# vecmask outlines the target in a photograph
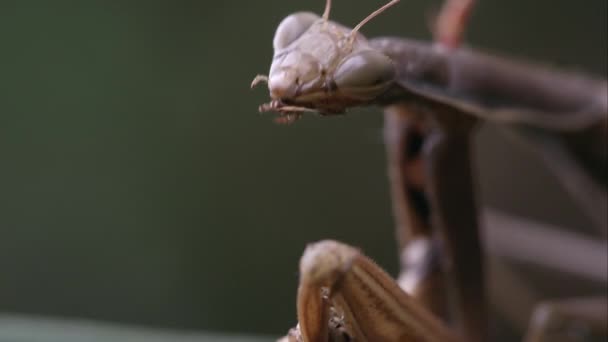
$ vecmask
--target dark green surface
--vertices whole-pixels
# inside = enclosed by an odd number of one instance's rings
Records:
[[[268,71],[273,30],[282,17],[299,9],[322,11],[324,1],[1,1],[0,7],[0,311],[90,318],[163,327],[282,334],[295,323],[295,296],[298,258],[306,243],[323,238],[335,238],[359,246],[394,274],[397,268],[384,164],[380,111],[373,109],[356,111],[348,117],[324,119],[309,117],[288,128],[274,125],[269,117],[257,115],[257,106],[268,99],[265,89],[248,90],[254,74]],[[606,0],[572,1],[482,0],[473,17],[468,42],[489,50],[605,74],[606,70]],[[575,228],[589,225],[555,187],[555,181],[526,154],[497,137],[492,129],[481,131],[478,159],[481,187],[487,203]],[[406,0],[362,30],[369,35],[398,35],[428,39],[427,19],[439,2]],[[335,1],[332,17],[346,24],[355,23],[384,1]]]

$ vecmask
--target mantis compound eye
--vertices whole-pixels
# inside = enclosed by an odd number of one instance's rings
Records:
[[[395,78],[395,69],[392,61],[385,55],[379,52],[372,50],[365,50],[356,53],[347,58],[336,70],[334,76],[334,81],[338,90],[350,96],[362,99],[373,98],[387,89]]]
[[[320,19],[319,16],[311,12],[299,12],[288,16],[281,21],[275,33],[273,41],[273,47],[275,51],[283,49],[299,38],[314,22]]]

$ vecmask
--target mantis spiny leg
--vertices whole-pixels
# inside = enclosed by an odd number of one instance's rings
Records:
[[[346,341],[379,342],[455,342],[461,340],[456,336],[416,300],[403,292],[391,277],[372,261],[353,247],[332,240],[326,240],[309,245],[306,249],[300,261],[300,283],[298,291],[298,328],[281,341],[325,342]]]

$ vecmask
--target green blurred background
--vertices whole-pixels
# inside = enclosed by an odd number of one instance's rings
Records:
[[[274,125],[270,117],[257,115],[257,106],[268,98],[266,89],[249,90],[252,77],[269,69],[272,35],[281,18],[297,10],[323,11],[324,0],[276,1],[41,1],[1,1],[0,7],[0,312],[87,318],[160,327],[280,334],[294,324],[298,258],[307,242],[332,237],[360,247],[393,274],[398,271],[381,133],[382,117],[379,109],[355,110],[348,117],[330,118],[307,117],[289,127]],[[607,69],[607,4],[605,0],[570,1],[562,0],[480,0],[468,31],[468,43],[484,49],[604,75]],[[590,225],[532,156],[496,135],[493,127],[482,129],[476,155],[483,202],[512,212],[576,228]],[[428,22],[440,1],[406,0],[363,28],[367,36],[396,35],[429,39]],[[335,0],[332,18],[351,26],[382,4],[381,0],[358,1]]]

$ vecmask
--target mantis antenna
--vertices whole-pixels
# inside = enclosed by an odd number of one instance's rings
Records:
[[[378,9],[369,15],[353,28],[350,34],[350,39],[354,39],[354,38],[361,27],[374,18],[386,10],[399,2],[401,0],[391,0],[391,1]],[[327,3],[331,2],[332,1],[328,0]],[[329,12],[327,9],[326,7],[326,11]]]
[[[328,21],[331,8],[331,0],[327,0],[326,3],[325,9],[322,17],[325,22],[327,22]]]

